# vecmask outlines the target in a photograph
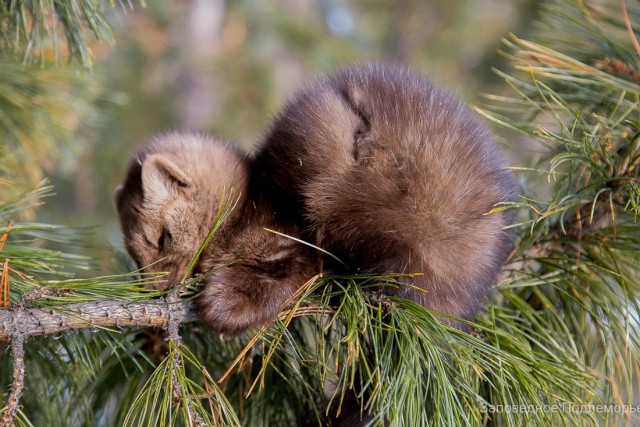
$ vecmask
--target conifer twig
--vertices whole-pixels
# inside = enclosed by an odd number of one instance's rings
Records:
[[[180,288],[176,288],[166,296],[168,312],[167,310],[167,321],[165,327],[168,335],[168,339],[178,345],[182,342],[179,332],[179,327],[182,322],[180,322],[180,313],[181,307],[177,305],[180,303],[180,298],[178,294]]]
[[[19,401],[21,395],[24,388],[24,377],[25,373],[24,354],[24,335],[19,333],[12,337],[11,343],[13,367],[13,379],[6,405],[6,410],[1,421],[1,426],[14,426],[14,416],[18,409]]]
[[[187,323],[195,320],[195,313],[192,302],[184,301],[168,304],[167,299],[162,298],[146,302],[131,302],[112,300],[74,304],[54,309],[48,308],[26,308],[18,306],[0,310],[0,341],[5,341],[20,334],[25,338],[42,335],[49,335],[72,329],[80,329],[92,327],[105,328],[115,328],[127,326],[142,327],[166,327],[170,319],[177,324]]]
[[[179,333],[179,328],[182,323],[180,313],[181,307],[179,306],[180,300],[179,294],[180,288],[178,286],[168,294],[166,298],[168,305],[168,316],[165,328],[168,335],[167,339],[177,346],[182,342],[182,338]],[[175,369],[173,370],[172,377],[174,389],[174,393],[177,399],[181,397],[184,391],[181,389],[180,382],[177,375],[176,369],[182,368],[182,359],[179,351],[175,351],[173,357],[173,362]],[[206,424],[194,409],[190,399],[186,399],[186,404],[189,410],[190,415],[190,420],[196,427],[206,426]]]

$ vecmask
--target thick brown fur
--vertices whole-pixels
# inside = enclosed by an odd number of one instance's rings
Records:
[[[115,190],[114,198],[124,236],[125,247],[139,267],[152,272],[166,271],[170,273],[165,282],[158,284],[158,288],[164,289],[179,282],[185,272],[189,262],[208,233],[224,193],[228,195],[233,189],[239,193],[246,188],[248,180],[248,165],[246,159],[231,146],[216,139],[188,133],[168,133],[154,138],[138,147],[130,162],[124,183]],[[229,221],[238,221],[237,213]],[[221,233],[216,236],[216,240],[223,240]]]
[[[426,78],[401,67],[369,65],[344,69],[328,80],[323,80],[301,91],[281,112],[255,157],[251,174],[252,190],[274,203],[277,214],[295,220],[306,230],[306,237],[341,258],[356,272],[389,273],[419,273],[423,275],[403,279],[409,286],[387,291],[413,300],[430,308],[465,319],[472,319],[488,298],[497,275],[513,246],[513,236],[502,228],[512,221],[508,212],[489,213],[498,203],[513,200],[515,195],[513,179],[491,137],[472,112],[455,97],[436,87]]]
[[[285,301],[317,271],[317,260],[306,247],[292,240],[266,231],[264,226],[286,234],[299,235],[295,224],[275,223],[270,204],[266,202],[255,202],[248,200],[248,159],[231,145],[213,138],[190,133],[171,133],[156,137],[139,147],[130,163],[124,184],[117,189],[114,196],[127,250],[139,266],[147,271],[165,271],[169,273],[167,280],[157,285],[160,290],[177,284],[185,273],[188,264],[207,235],[223,198],[232,196],[232,189],[239,198],[237,206],[204,250],[191,275],[204,273],[206,286],[197,301],[200,317],[214,330],[223,335],[235,335],[252,326],[274,319]]]

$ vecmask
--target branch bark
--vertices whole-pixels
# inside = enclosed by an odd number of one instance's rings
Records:
[[[148,327],[167,327],[170,321],[177,324],[187,323],[196,320],[195,312],[192,301],[181,301],[174,303],[169,303],[166,299],[163,298],[147,302],[103,301],[67,305],[54,308],[28,308],[17,306],[0,310],[0,341],[5,341],[16,335],[21,335],[25,338],[42,335],[48,335],[67,330],[94,327],[121,327],[125,326]]]
[[[12,338],[11,346],[12,350],[13,368],[13,379],[8,398],[6,403],[5,412],[2,418],[0,425],[4,427],[14,426],[14,416],[18,409],[20,397],[24,389],[24,377],[25,373],[24,354],[24,335],[18,334]]]

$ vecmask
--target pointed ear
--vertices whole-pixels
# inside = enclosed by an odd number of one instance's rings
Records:
[[[174,196],[179,189],[188,189],[192,188],[192,181],[176,164],[166,157],[162,155],[157,154],[149,157],[145,160],[142,166],[142,182],[143,192],[145,200],[160,203],[166,199]]]
[[[356,85],[345,85],[340,89],[343,101],[347,104],[354,114],[358,116],[361,122],[361,131],[364,133],[369,131],[370,127],[370,120],[371,114],[368,101],[368,98],[364,90]]]
[[[123,185],[120,185],[114,190],[113,195],[114,206],[115,206],[117,211],[120,211],[120,207],[122,202],[122,196],[124,188]]]

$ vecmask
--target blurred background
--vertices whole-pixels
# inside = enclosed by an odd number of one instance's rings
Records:
[[[94,68],[81,72],[81,79],[90,81],[95,95],[90,105],[78,104],[69,123],[76,141],[47,172],[57,194],[37,213],[38,220],[80,227],[90,227],[92,238],[84,252],[106,262],[122,245],[119,226],[111,198],[114,189],[121,181],[134,146],[152,134],[172,129],[186,129],[211,132],[248,150],[259,141],[270,120],[289,97],[301,86],[343,65],[373,60],[402,62],[420,70],[470,103],[478,102],[480,93],[499,93],[503,82],[491,71],[492,67],[505,68],[506,61],[500,55],[501,39],[512,32],[525,37],[537,12],[535,0],[385,0],[282,0],[266,2],[257,0],[184,0],[180,1],[150,1],[143,7],[113,10],[110,17],[117,43],[92,42]]]

